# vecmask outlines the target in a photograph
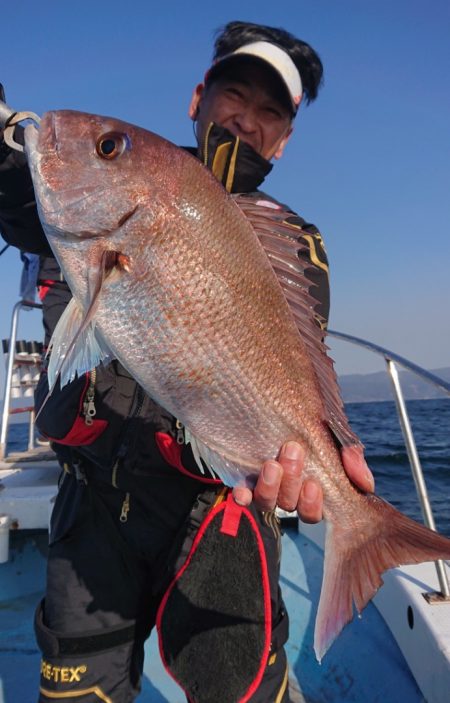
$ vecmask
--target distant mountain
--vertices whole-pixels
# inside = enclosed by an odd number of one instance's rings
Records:
[[[339,382],[344,402],[372,402],[394,399],[392,384],[387,372],[382,371],[377,373],[343,375],[339,376]],[[409,371],[399,371],[399,377],[405,400],[422,399],[435,399],[449,396],[435,386]],[[450,383],[450,367],[431,370],[430,372]]]

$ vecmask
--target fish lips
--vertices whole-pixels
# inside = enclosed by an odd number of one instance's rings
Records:
[[[25,137],[25,152],[31,167],[36,160],[46,154],[58,154],[57,145],[56,112],[48,112],[43,115],[38,128],[33,122],[26,125],[24,133]]]
[[[34,124],[28,124],[24,129],[25,152],[30,170],[37,202],[40,213],[45,212],[51,215],[51,219],[61,210],[53,183],[54,177],[50,177],[55,169],[55,156],[58,160],[55,118],[55,113],[48,112],[43,115],[39,127]],[[57,225],[56,220],[53,224]]]
[[[25,151],[32,179],[39,213],[41,221],[45,224],[45,220],[43,216],[43,212],[58,212],[54,205],[54,200],[52,191],[48,187],[45,180],[41,175],[42,167],[42,152],[40,148],[41,135],[40,131],[41,127],[37,127],[33,124],[28,124],[25,128],[24,133],[25,145],[24,143]]]

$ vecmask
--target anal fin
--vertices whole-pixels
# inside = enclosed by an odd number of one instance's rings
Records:
[[[203,474],[204,471],[203,461],[211,472],[216,476],[227,486],[231,487],[245,485],[253,490],[259,473],[260,466],[250,466],[238,457],[226,456],[219,451],[209,446],[193,435],[185,427],[185,433],[186,443],[190,443],[195,460]]]

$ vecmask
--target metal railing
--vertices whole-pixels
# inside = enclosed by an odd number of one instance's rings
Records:
[[[387,366],[387,372],[392,382],[397,410],[412,473],[425,524],[432,530],[436,531],[435,523],[419,457],[400,382],[396,364],[414,373],[450,395],[450,383],[425,370],[397,354],[380,346],[354,336],[328,329],[328,336],[348,342],[367,349],[383,357]],[[443,598],[450,599],[450,588],[443,560],[435,561],[440,588]]]
[[[22,308],[33,308],[42,309],[42,304],[21,300],[14,306],[11,322],[9,345],[4,394],[1,426],[0,435],[0,460],[5,458],[9,420],[12,413],[11,408],[12,383],[14,367],[16,360],[16,349],[18,322],[19,314]],[[34,445],[34,410],[30,410],[30,417],[29,438],[28,447],[30,450]]]

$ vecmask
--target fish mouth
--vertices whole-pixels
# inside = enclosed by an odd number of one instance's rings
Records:
[[[27,155],[33,151],[37,150],[37,144],[39,132],[38,128],[34,123],[30,123],[26,125],[24,132],[25,140],[25,147]]]
[[[30,123],[26,125],[24,132],[24,149],[27,160],[31,170],[36,170],[38,164],[40,160],[40,156],[38,148],[39,132],[39,128],[34,124]]]
[[[35,190],[44,192],[43,187],[39,185],[40,181],[39,175],[41,170],[43,157],[50,154],[54,156],[55,152],[59,158],[57,151],[56,130],[54,120],[54,113],[49,112],[44,114],[38,126],[34,123],[29,123],[25,126],[24,135],[24,150],[31,173]],[[48,132],[50,137],[48,141],[49,146],[43,151],[42,145],[47,143],[47,136]]]
[[[56,122],[56,116],[54,112],[46,112],[43,116],[38,127],[35,123],[28,123],[25,128],[25,149],[28,160],[41,156],[47,153],[58,154],[57,145]],[[47,145],[45,150],[41,149],[43,143]]]

